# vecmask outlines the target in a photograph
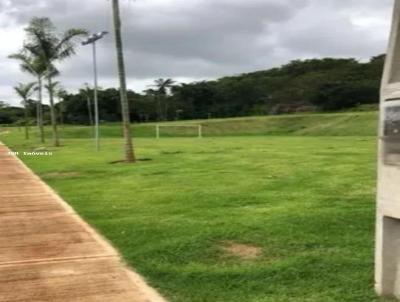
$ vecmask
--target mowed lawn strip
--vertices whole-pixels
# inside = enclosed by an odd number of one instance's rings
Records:
[[[135,141],[140,162],[134,165],[109,163],[122,159],[122,139],[103,139],[101,152],[95,153],[93,140],[84,139],[68,139],[60,149],[48,148],[55,153],[48,157],[20,156],[27,164],[55,189],[86,219],[103,233],[119,250],[131,265],[172,301],[180,302],[195,301],[264,302],[297,301],[317,302],[342,301],[387,301],[376,298],[373,288],[373,267],[376,159],[376,140],[373,136],[343,137],[327,137],[254,136],[248,137],[137,139]],[[38,145],[24,142],[21,133],[15,131],[1,138],[15,150],[31,150]]]

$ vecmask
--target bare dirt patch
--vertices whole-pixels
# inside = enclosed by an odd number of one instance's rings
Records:
[[[232,241],[223,242],[222,249],[226,256],[231,256],[240,258],[244,260],[250,260],[259,258],[262,254],[262,249],[259,247],[247,244],[243,244]]]

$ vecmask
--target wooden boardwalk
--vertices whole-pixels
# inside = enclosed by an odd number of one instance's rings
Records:
[[[116,251],[76,214],[66,203],[35,175],[17,158],[9,154],[8,148],[0,143],[0,302],[84,302],[161,302],[165,301],[136,274],[125,267]]]

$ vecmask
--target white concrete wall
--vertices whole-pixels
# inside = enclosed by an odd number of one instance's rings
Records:
[[[383,296],[394,296],[400,299],[400,154],[388,154],[386,146],[387,146],[384,136],[384,124],[385,108],[388,106],[400,106],[400,0],[395,0],[393,23],[387,55],[382,83],[381,94],[379,142],[378,177],[377,210],[376,236],[375,277],[375,286],[377,293]],[[397,144],[397,137],[394,144]],[[400,146],[400,136],[399,138],[399,148]]]

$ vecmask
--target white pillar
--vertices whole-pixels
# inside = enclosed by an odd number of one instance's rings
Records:
[[[156,138],[159,139],[160,137],[160,127],[158,123],[156,126]]]
[[[382,83],[381,92],[379,139],[378,180],[376,228],[375,273],[375,287],[378,294],[384,296],[392,296],[400,298],[400,35],[400,0],[395,0],[392,28]]]

